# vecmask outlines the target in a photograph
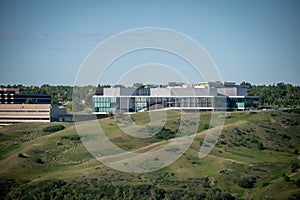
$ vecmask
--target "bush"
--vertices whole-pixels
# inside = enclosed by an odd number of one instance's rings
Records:
[[[74,141],[79,141],[80,140],[80,136],[76,135],[65,135],[60,137],[62,138],[60,139],[66,139]]]
[[[265,149],[264,146],[262,142],[259,142],[257,145],[258,150],[264,150]]]
[[[156,134],[156,138],[160,140],[166,140],[174,138],[176,135],[176,133],[169,129],[167,129],[163,127],[163,128],[160,132]]]
[[[293,163],[291,166],[291,171],[292,173],[297,171],[297,170],[299,167],[298,163]]]
[[[50,133],[59,131],[64,129],[65,127],[63,125],[59,124],[57,125],[55,125],[49,126],[43,129],[44,132],[46,132]]]
[[[246,176],[241,176],[240,180],[238,181],[238,185],[243,188],[253,188],[254,186],[255,181],[256,183],[256,178],[250,175],[244,175]]]
[[[44,164],[44,162],[41,158],[37,158],[36,161],[38,164]]]
[[[205,124],[203,127],[204,130],[206,130],[210,128],[210,125],[209,124]]]
[[[253,139],[249,142],[253,143],[257,143],[259,142],[255,139]]]
[[[19,152],[18,157],[23,158],[29,158],[27,156],[22,153],[20,153]]]
[[[298,178],[295,182],[295,183],[299,188],[300,186],[300,178]]]
[[[285,176],[284,179],[286,182],[290,182],[290,177],[289,176]]]
[[[263,182],[262,186],[265,187],[269,185],[269,182]]]

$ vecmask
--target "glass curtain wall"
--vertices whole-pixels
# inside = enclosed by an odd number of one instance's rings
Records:
[[[116,97],[95,97],[93,98],[94,108],[94,112],[112,112],[116,111],[117,107],[117,102]]]

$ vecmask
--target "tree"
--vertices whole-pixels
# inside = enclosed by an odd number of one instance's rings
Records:
[[[248,88],[252,87],[251,86],[251,84],[247,82],[244,81],[239,85],[244,86]]]
[[[32,98],[28,98],[25,100],[25,104],[31,104],[35,103],[33,99]]]

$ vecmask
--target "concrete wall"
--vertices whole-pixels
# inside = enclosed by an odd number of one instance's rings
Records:
[[[153,96],[171,96],[171,89],[167,88],[151,88],[150,91],[150,95]]]
[[[120,88],[104,88],[103,91],[103,95],[106,96],[120,96]]]
[[[62,107],[60,107],[57,105],[51,105],[50,116],[51,116],[51,120],[53,120],[58,121],[60,117],[60,116],[64,116],[68,114],[67,113],[66,108]]]
[[[131,96],[135,95],[136,88],[120,88],[120,95],[123,96]]]
[[[217,88],[218,97],[219,96],[237,96],[237,88],[235,87],[231,87],[233,88]]]
[[[205,88],[171,88],[171,92],[172,96],[209,96],[210,94],[210,93],[209,89]]]
[[[104,96],[134,96],[135,94],[136,88],[104,88],[103,93]]]

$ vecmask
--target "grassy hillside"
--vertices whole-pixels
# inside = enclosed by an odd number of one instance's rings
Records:
[[[80,199],[92,199],[96,198],[111,199],[199,199],[203,198],[210,199],[299,199],[300,193],[299,181],[300,175],[297,171],[297,166],[300,162],[297,158],[300,145],[300,110],[295,109],[286,111],[254,112],[231,112],[227,114],[222,134],[219,139],[217,144],[209,155],[203,159],[198,159],[199,150],[209,124],[210,112],[202,112],[198,133],[193,143],[180,159],[167,167],[154,172],[141,174],[124,173],[109,168],[93,158],[83,145],[73,123],[22,123],[0,128],[0,171],[1,197],[8,199],[24,198],[51,199],[59,199],[76,197]],[[176,132],[181,111],[168,111],[168,116],[164,127],[164,131],[150,138],[144,139],[135,138],[124,133],[119,129],[113,118],[100,119],[99,122],[113,143],[126,150],[142,152],[157,148],[167,143],[173,137],[168,137]],[[131,116],[136,123],[144,125],[150,121],[147,113],[139,113]],[[65,126],[63,130],[52,132],[48,128],[59,125]]]

